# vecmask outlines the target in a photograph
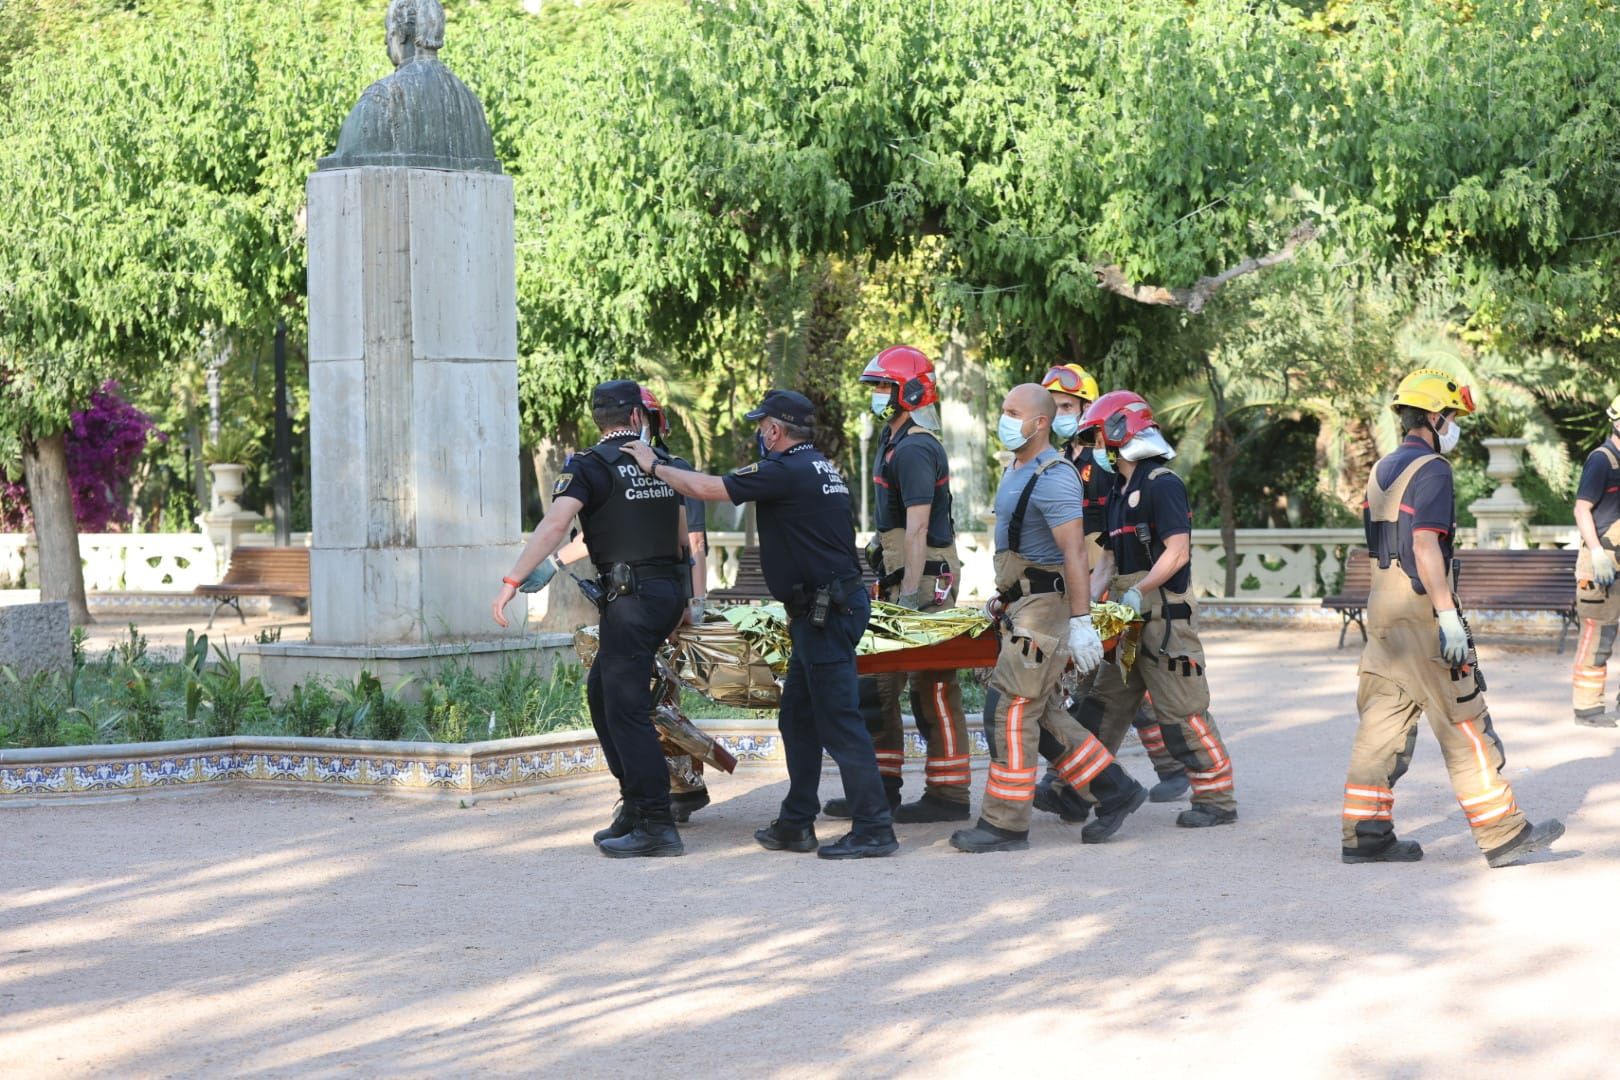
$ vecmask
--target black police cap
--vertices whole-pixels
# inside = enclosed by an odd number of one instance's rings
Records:
[[[774,418],[797,427],[811,427],[814,420],[814,407],[812,402],[802,394],[787,390],[770,390],[757,407],[744,415],[747,420],[756,421],[766,417]]]
[[[641,406],[642,402],[640,388],[634,380],[621,380],[603,382],[595,387],[592,398],[592,408],[602,408]]]

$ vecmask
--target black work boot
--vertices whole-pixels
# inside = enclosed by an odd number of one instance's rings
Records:
[[[1561,821],[1553,819],[1539,825],[1527,823],[1514,839],[1486,853],[1487,864],[1493,869],[1515,864],[1530,855],[1548,847],[1564,834],[1565,828]]]
[[[1133,781],[1133,790],[1114,808],[1106,811],[1099,806],[1094,820],[1083,827],[1081,837],[1083,843],[1095,844],[1104,842],[1118,831],[1126,817],[1137,810],[1147,801],[1148,791],[1142,784]]]
[[[1602,707],[1586,709],[1578,709],[1574,711],[1574,723],[1578,726],[1600,728],[1614,728],[1618,725],[1614,715],[1606,712]]]
[[[894,823],[929,823],[968,820],[971,816],[970,804],[966,801],[959,802],[949,801],[925,792],[918,800],[900,805],[891,811]]]
[[[711,798],[707,788],[700,788],[696,790],[671,794],[671,811],[674,821],[678,823],[686,823],[694,812],[710,805]]]
[[[1149,791],[1149,801],[1156,803],[1163,803],[1179,801],[1187,795],[1190,789],[1190,781],[1184,772],[1179,772],[1159,780]]]
[[[1424,854],[1418,841],[1398,840],[1391,837],[1390,841],[1379,849],[1341,848],[1341,862],[1348,864],[1389,862],[1415,862],[1421,860]]]
[[[1033,804],[1035,809],[1058,815],[1064,822],[1077,823],[1086,821],[1091,812],[1091,804],[1074,792],[1070,786],[1059,778],[1055,771],[1048,770],[1037,784]]]
[[[607,828],[597,831],[593,836],[593,843],[599,846],[606,840],[622,837],[630,833],[639,820],[639,812],[630,804],[621,799],[615,808],[615,816]]]
[[[660,857],[674,857],[684,854],[684,846],[669,810],[656,811],[643,811],[631,831],[623,836],[603,840],[598,846],[602,853],[611,858]]]
[[[865,835],[850,832],[832,844],[820,847],[817,853],[818,857],[828,859],[852,859],[888,856],[897,851],[899,845],[892,829],[886,827]]]
[[[841,796],[830,800],[823,805],[822,814],[830,818],[851,819],[853,815],[847,797]],[[882,779],[891,812],[897,811],[901,804],[901,789],[903,781],[901,777],[882,775]]]
[[[756,830],[754,837],[763,848],[774,851],[784,850],[801,853],[807,853],[815,850],[818,844],[813,825],[798,826],[786,825],[774,819],[769,826]]]
[[[990,824],[981,817],[973,828],[956,831],[950,839],[951,845],[960,851],[976,853],[1023,850],[1028,848],[1028,832],[1003,829]]]
[[[1181,812],[1175,821],[1178,826],[1186,828],[1203,828],[1234,823],[1237,819],[1237,809],[1222,809],[1204,804],[1195,804],[1189,809]]]

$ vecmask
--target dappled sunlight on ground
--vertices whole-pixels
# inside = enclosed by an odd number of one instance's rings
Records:
[[[1620,955],[1611,927],[1620,862],[1620,733],[1576,729],[1569,721],[1567,652],[1484,646],[1492,702],[1519,802],[1533,818],[1563,815],[1570,831],[1558,852],[1532,865],[1489,872],[1469,839],[1431,735],[1422,732],[1412,772],[1398,786],[1397,827],[1428,851],[1420,865],[1346,867],[1337,862],[1339,797],[1352,733],[1356,647],[1335,651],[1336,634],[1220,630],[1209,635],[1215,714],[1232,745],[1242,818],[1236,827],[1194,832],[1174,828],[1175,805],[1144,807],[1109,845],[1082,847],[1077,828],[1038,815],[1028,853],[969,857],[945,845],[953,825],[903,826],[900,857],[848,865],[757,849],[750,833],[770,818],[786,784],[771,770],[714,779],[714,801],[685,831],[686,859],[623,863],[601,859],[588,839],[611,815],[612,786],[599,780],[536,796],[473,806],[230,791],[105,805],[0,811],[0,1057],[39,1075],[235,1074],[947,1076],[1121,1067],[1206,1076],[1455,1074],[1581,1076],[1611,1074],[1620,1006],[1609,991]],[[1122,759],[1142,779],[1150,770],[1134,746]],[[824,820],[823,841],[844,830]]]

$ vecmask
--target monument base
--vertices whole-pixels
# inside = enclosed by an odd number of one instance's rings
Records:
[[[450,664],[469,666],[480,678],[493,678],[511,660],[531,660],[541,676],[548,676],[559,663],[577,663],[571,633],[541,633],[508,640],[434,644],[382,645],[357,645],[302,643],[244,643],[235,650],[245,677],[257,676],[271,693],[279,698],[290,693],[294,684],[305,684],[314,679],[352,685],[362,670],[371,673],[389,690],[408,677],[415,677],[400,693],[407,701],[420,699],[420,684],[435,677]]]

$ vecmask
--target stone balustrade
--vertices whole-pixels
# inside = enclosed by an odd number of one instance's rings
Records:
[[[223,569],[217,548],[202,534],[82,534],[80,540],[87,589],[92,592],[190,593],[196,585],[218,581]],[[1238,534],[1238,597],[1260,599],[1310,599],[1324,595],[1335,586],[1345,550],[1363,544],[1360,529],[1239,529]],[[963,568],[962,599],[980,600],[988,593],[993,575],[989,534],[976,531],[958,535]],[[37,583],[37,559],[31,534],[0,533],[0,591]],[[1193,531],[1193,565],[1195,590],[1202,596],[1220,596],[1224,586],[1223,552],[1218,530]],[[733,583],[745,534],[738,532],[709,533],[709,582],[712,589]],[[1574,546],[1578,536],[1573,525],[1531,527],[1529,546],[1541,548]],[[271,535],[255,533],[243,539],[246,546],[271,545]],[[1461,529],[1458,542],[1465,547],[1473,545],[1473,529]],[[294,546],[308,545],[308,534],[293,534]]]

